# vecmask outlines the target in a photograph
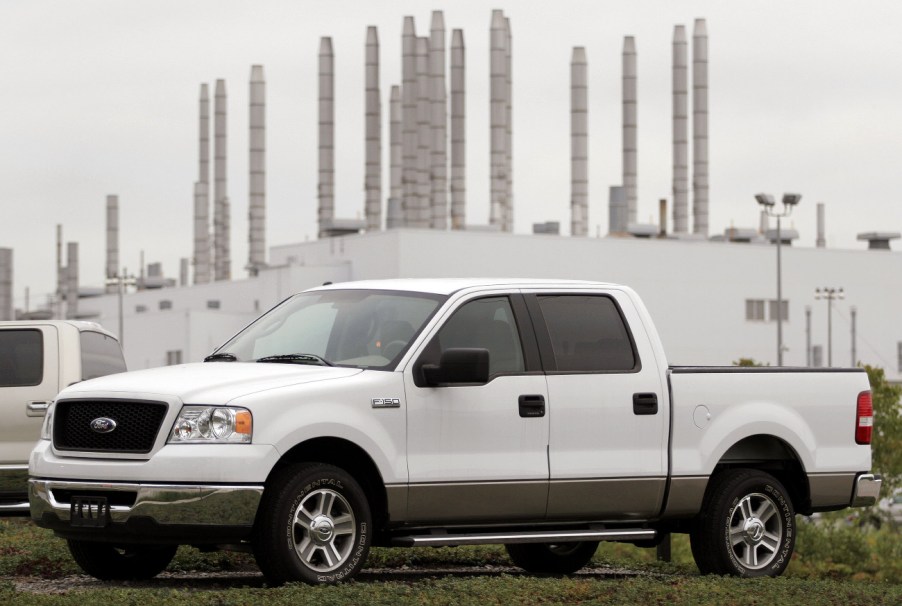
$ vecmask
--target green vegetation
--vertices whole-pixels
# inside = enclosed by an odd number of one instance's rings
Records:
[[[872,446],[873,454],[873,471],[883,476],[882,495],[887,496],[892,495],[896,489],[902,487],[902,412],[900,412],[900,398],[902,398],[902,386],[890,384],[886,379],[883,369],[865,365],[871,387],[875,418]]]
[[[203,572],[220,571],[257,572],[252,559],[245,554],[223,553],[203,554],[191,548],[181,548],[169,571],[197,572],[184,579],[159,579],[144,583],[105,583],[67,590],[60,594],[46,595],[16,589],[16,582],[26,577],[57,578],[79,573],[61,540],[23,520],[0,519],[0,602],[24,606],[57,604],[79,606],[88,603],[141,606],[188,604],[206,605],[357,604],[517,604],[522,606],[556,604],[720,604],[869,605],[902,603],[902,534],[886,525],[878,530],[846,525],[840,517],[816,525],[800,519],[797,552],[785,578],[756,580],[698,576],[685,535],[675,535],[673,541],[673,564],[655,562],[655,551],[621,544],[602,544],[592,564],[603,572],[590,571],[568,578],[532,576],[492,567],[511,565],[502,546],[448,548],[373,549],[367,568],[388,570],[387,574],[365,572],[357,581],[334,587],[289,586],[266,589],[261,577],[242,575],[234,579],[204,579]],[[464,566],[460,572],[450,574],[441,570]]]

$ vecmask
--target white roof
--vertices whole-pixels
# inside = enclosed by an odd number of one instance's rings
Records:
[[[98,332],[112,337],[116,336],[96,322],[76,320],[17,320],[15,321],[0,321],[0,328],[22,328],[51,325],[55,326],[66,325],[73,326],[81,332],[88,331]]]
[[[506,288],[546,288],[551,287],[568,288],[591,287],[608,287],[616,285],[608,283],[593,281],[510,278],[448,278],[446,279],[396,279],[356,281],[324,285],[310,290],[333,289],[353,289],[386,290],[421,292],[448,295],[466,289],[475,289],[499,287]]]

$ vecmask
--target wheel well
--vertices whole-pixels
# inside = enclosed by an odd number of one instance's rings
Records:
[[[739,441],[726,451],[716,466],[712,476],[726,469],[746,468],[764,471],[776,477],[787,490],[797,512],[804,513],[810,508],[810,493],[808,481],[804,468],[795,450],[783,440],[774,436],[761,434],[747,437]]]
[[[364,491],[371,509],[372,519],[378,533],[385,526],[388,518],[385,486],[380,472],[370,456],[359,446],[347,440],[334,437],[320,437],[300,443],[287,452],[270,472],[267,482],[278,471],[293,464],[303,462],[315,462],[333,465],[342,469],[353,477]]]

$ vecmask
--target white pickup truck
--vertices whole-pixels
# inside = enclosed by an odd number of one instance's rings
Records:
[[[28,490],[28,466],[29,456],[39,438],[44,414],[61,389],[76,382],[126,370],[122,350],[116,337],[95,323],[79,321],[8,321],[0,322],[0,412],[4,416],[0,428],[0,515],[29,515]]]
[[[775,577],[787,567],[796,539],[794,515],[876,503],[881,480],[870,473],[872,412],[868,380],[863,370],[711,367],[669,367],[652,321],[638,296],[628,288],[601,282],[484,280],[393,280],[327,285],[287,298],[200,363],[133,372],[80,383],[64,390],[51,408],[29,466],[32,520],[67,540],[73,557],[87,573],[104,579],[151,577],[166,567],[179,544],[252,551],[268,582],[333,583],[357,574],[372,546],[505,544],[514,563],[531,572],[570,573],[586,565],[602,539],[652,545],[668,532],[689,532],[696,562],[703,573]]]

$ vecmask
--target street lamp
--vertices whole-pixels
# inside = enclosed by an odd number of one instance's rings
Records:
[[[828,287],[816,288],[815,293],[815,300],[826,299],[828,303],[828,367],[832,367],[832,304],[834,300],[842,300],[844,297],[844,292],[842,287],[836,288]]]
[[[794,206],[800,202],[801,194],[785,193],[782,199],[783,211],[779,213],[774,210],[775,204],[774,197],[770,194],[759,193],[754,196],[756,200],[768,217],[776,218],[777,229],[776,238],[777,266],[777,366],[783,366],[783,350],[784,352],[782,329],[783,316],[782,297],[782,284],[781,247],[782,243],[781,228],[781,219],[790,215]]]
[[[112,276],[105,281],[105,285],[113,285],[117,286],[118,298],[118,316],[119,327],[118,336],[120,345],[124,347],[123,303],[124,293],[125,286],[134,286],[137,284],[135,276],[129,275],[125,267],[119,274]]]

